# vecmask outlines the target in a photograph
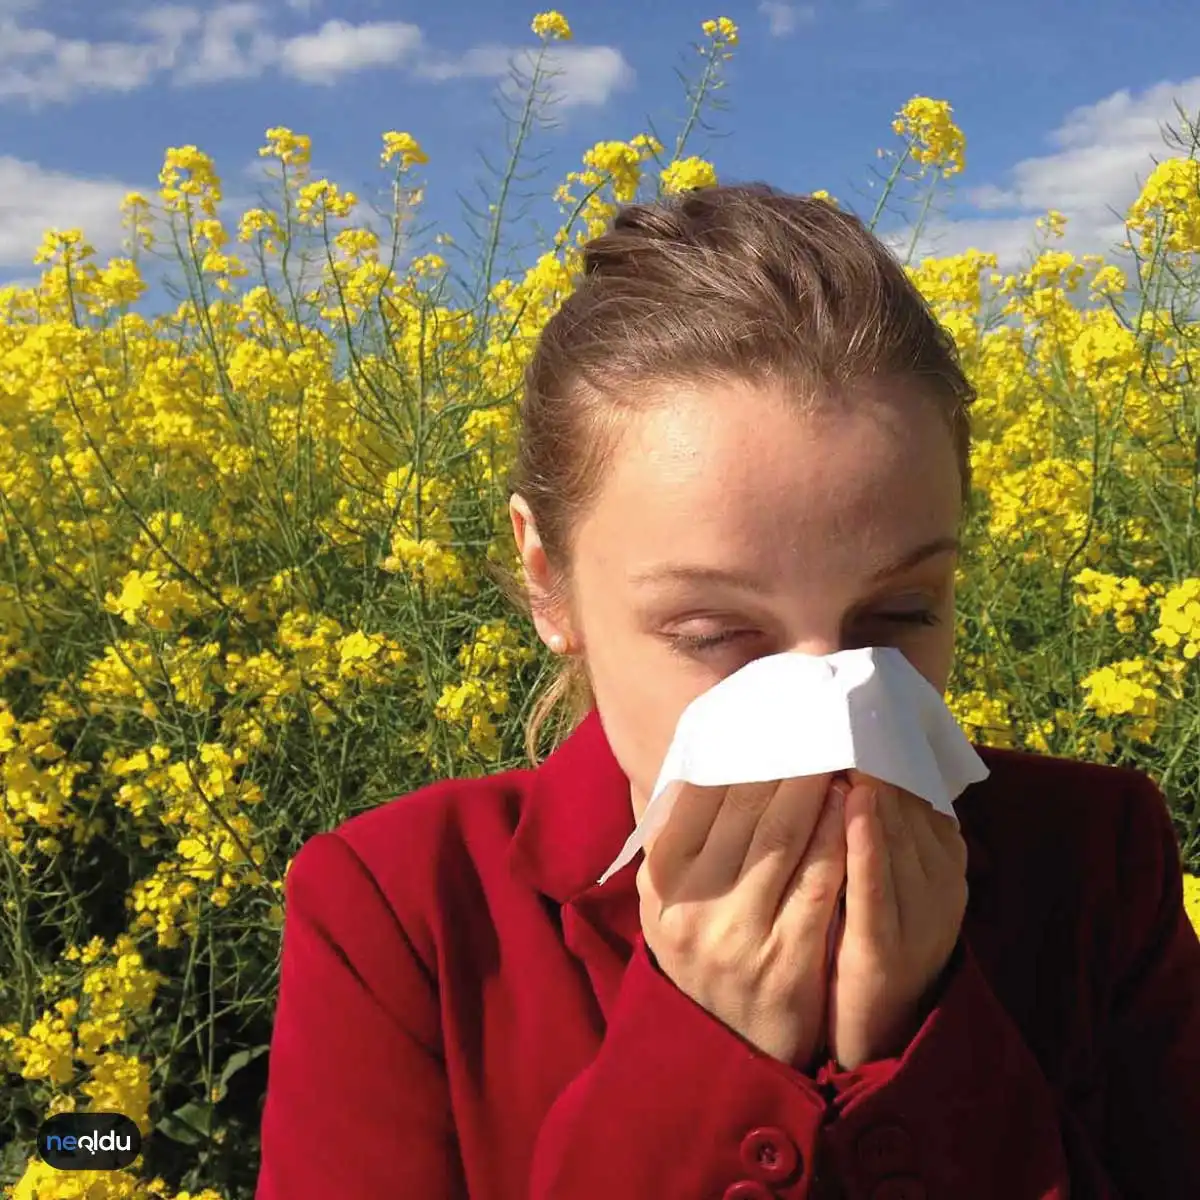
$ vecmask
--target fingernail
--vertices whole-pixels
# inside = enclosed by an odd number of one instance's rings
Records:
[[[831,785],[835,803],[840,805],[844,804],[850,790],[846,784],[841,780],[837,780]]]

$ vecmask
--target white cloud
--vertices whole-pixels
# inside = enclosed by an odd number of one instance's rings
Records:
[[[61,37],[46,29],[21,25],[13,18],[0,15],[0,99],[23,99],[34,104],[65,102],[83,93],[101,91],[131,92],[177,67],[186,37],[201,27],[202,17],[191,8],[168,6],[144,11],[126,21],[144,37],[134,40],[93,42]],[[216,9],[207,19],[218,19],[222,9]]]
[[[46,230],[52,228],[83,228],[90,242],[100,254],[111,253],[120,247],[122,236],[120,204],[132,187],[116,181],[88,179],[45,169],[34,163],[0,155],[0,268],[28,269]]]
[[[189,58],[175,76],[176,83],[185,84],[208,84],[234,79],[257,77],[278,58],[279,41],[264,28],[265,12],[259,4],[242,2],[223,5],[206,15],[198,42]]]
[[[921,249],[945,255],[973,247],[996,252],[1004,266],[1019,264],[1033,243],[1036,219],[1052,208],[1064,213],[1069,221],[1061,247],[1077,253],[1111,253],[1124,236],[1123,216],[1157,161],[1176,153],[1163,140],[1164,127],[1179,125],[1175,102],[1192,115],[1200,108],[1200,75],[1178,82],[1163,81],[1136,95],[1126,89],[1071,112],[1047,138],[1054,151],[1019,161],[1000,182],[971,189],[963,195],[976,212],[968,218],[936,221],[922,240]]]
[[[608,46],[578,47],[559,47],[546,53],[555,75],[550,86],[553,94],[563,107],[602,106],[614,91],[626,89],[633,84],[634,72],[619,50]]]
[[[816,17],[816,7],[808,4],[794,4],[782,3],[777,0],[762,0],[758,7],[758,11],[767,18],[769,31],[772,37],[785,37],[794,33],[801,24],[811,23]]]
[[[10,17],[0,16],[0,98],[21,98],[36,102],[64,101],[81,92],[100,90],[127,92],[143,87],[157,74],[174,66],[180,45],[178,37],[159,34],[150,40],[97,42],[59,37],[44,29],[23,27]]]
[[[356,25],[340,20],[329,20],[315,33],[294,37],[283,44],[279,57],[280,68],[284,73],[308,83],[331,84],[341,75],[365,68],[397,64],[413,55],[421,45],[421,31],[417,26],[401,22],[379,22]]]
[[[258,77],[271,69],[306,84],[331,84],[344,75],[369,68],[404,67],[430,82],[466,78],[507,79],[511,65],[530,66],[530,49],[483,45],[456,56],[439,55],[425,46],[418,26],[400,21],[351,22],[331,19],[313,31],[285,38],[276,31],[267,5],[253,0],[225,0],[209,8],[178,4],[157,5],[122,19],[131,34],[126,40],[98,42],[64,38],[47,28],[19,23],[14,11],[18,0],[0,0],[0,100],[22,100],[34,105],[67,102],[89,92],[131,92],[160,79],[191,86]],[[546,64],[555,73],[548,86],[563,106],[599,105],[632,80],[634,72],[619,51],[609,46],[556,46],[546,52]],[[317,0],[285,0],[297,12],[310,12]],[[19,0],[26,8],[36,0]]]
[[[615,91],[631,86],[634,76],[633,69],[618,49],[604,46],[558,46],[546,51],[542,63],[546,91],[563,108],[603,105]],[[474,47],[459,57],[450,59],[426,59],[416,66],[418,76],[437,81],[468,77],[507,80],[514,68],[526,81],[532,74],[536,55],[527,48],[515,48],[496,45]]]
[[[163,5],[133,14],[129,17],[129,22],[134,29],[149,34],[154,38],[170,43],[179,44],[187,37],[202,28],[205,19],[195,8],[179,5]]]

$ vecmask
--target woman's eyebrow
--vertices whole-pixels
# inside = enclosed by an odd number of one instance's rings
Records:
[[[739,570],[692,564],[679,564],[670,563],[630,574],[630,581],[635,584],[649,584],[672,581],[719,584],[757,593],[764,594],[770,589],[764,581],[753,575]]]
[[[668,563],[630,574],[630,581],[635,585],[677,580],[699,583],[719,584],[761,594],[767,593],[770,589],[766,582],[751,574],[740,570],[693,564]],[[961,549],[959,538],[951,536],[942,536],[926,542],[912,549],[887,566],[873,573],[871,582],[878,582],[915,567],[931,557],[952,551],[957,552]]]
[[[952,551],[956,553],[961,550],[960,540],[953,536],[942,536],[926,542],[914,548],[889,565],[875,572],[872,577],[872,582],[878,582],[915,567],[929,558]]]

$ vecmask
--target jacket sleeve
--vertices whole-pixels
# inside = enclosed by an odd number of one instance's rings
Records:
[[[261,1157],[255,1200],[373,1200],[401,1196],[456,1200],[467,1195],[455,1137],[442,1051],[436,986],[371,876],[348,843],[334,832],[310,837],[293,860],[284,885],[286,901],[278,998],[268,1062],[268,1084],[261,1125]]]
[[[796,1200],[813,1195],[815,1147],[829,1103],[817,1081],[763,1054],[694,1002],[656,967],[641,935],[637,938],[598,1054],[558,1097],[539,1129],[532,1173],[531,1200],[661,1200],[666,1197],[712,1197],[716,1200]]]
[[[1100,1094],[1073,1107],[1054,1092],[1020,1033],[992,991],[967,943],[961,942],[944,993],[903,1056],[828,1077],[837,1094],[838,1117],[828,1126],[824,1145],[849,1200],[871,1197],[885,1179],[898,1196],[943,1200],[1029,1197],[1041,1200],[1183,1200],[1200,1195],[1200,949],[1196,933],[1185,915],[1178,850],[1164,798],[1149,778],[1141,775],[1126,802],[1118,861],[1111,865],[1121,875],[1110,930],[1113,959],[1100,1061],[1095,1065]]]

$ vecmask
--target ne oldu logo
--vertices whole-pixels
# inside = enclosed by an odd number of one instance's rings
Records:
[[[62,1113],[48,1119],[39,1129],[37,1143],[39,1155],[49,1165],[59,1170],[119,1170],[131,1165],[141,1152],[142,1137],[139,1128],[131,1118],[117,1113]]]

